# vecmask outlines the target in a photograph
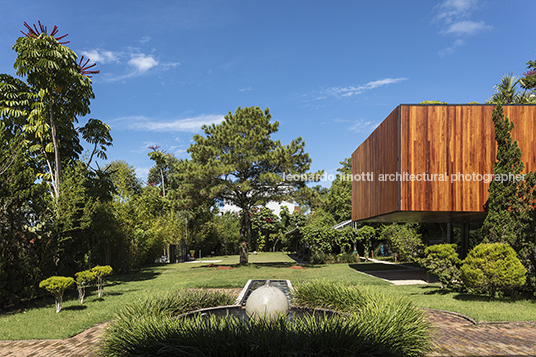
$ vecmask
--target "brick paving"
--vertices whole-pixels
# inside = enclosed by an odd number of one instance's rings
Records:
[[[450,356],[536,356],[536,322],[484,323],[475,324],[470,319],[458,314],[437,310],[428,310],[427,315],[434,327],[433,350],[427,355],[431,357]],[[107,323],[102,323],[91,328],[78,335],[68,339],[56,340],[4,341],[0,341],[0,356],[19,357],[54,357],[73,356],[96,357],[95,348],[98,344]]]

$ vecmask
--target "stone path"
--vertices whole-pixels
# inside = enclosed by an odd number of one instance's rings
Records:
[[[433,350],[427,355],[431,357],[454,356],[536,356],[536,322],[490,323],[475,324],[469,319],[458,314],[436,310],[428,310],[427,315],[434,327]],[[82,357],[97,357],[94,351],[107,323],[102,323],[72,338],[59,340],[4,341],[0,341],[0,356],[13,357],[27,357],[31,356],[42,357]]]

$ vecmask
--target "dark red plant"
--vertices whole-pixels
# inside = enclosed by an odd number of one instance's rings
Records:
[[[524,76],[530,76],[536,74],[536,69],[532,69],[530,70],[529,70],[522,74],[524,74]]]
[[[24,26],[28,29],[28,33],[25,33],[25,32],[21,30],[21,31],[25,36],[33,38],[37,38],[39,35],[43,33],[48,35],[47,31],[47,27],[43,25],[38,21],[39,26],[39,30],[35,24],[34,23],[33,28],[26,22],[24,22]],[[68,34],[62,35],[64,36],[55,37],[55,36],[58,32],[58,27],[54,26],[51,33],[50,32],[50,36],[52,36],[57,40],[59,44],[65,44],[70,42],[71,41],[66,41],[60,42],[58,41],[68,36]]]
[[[87,75],[90,74],[99,74],[101,70],[88,70],[96,65],[96,63],[92,63],[94,64],[87,66],[90,61],[89,57],[83,65],[82,63],[84,60],[84,56],[81,56],[80,60],[78,64],[78,69],[80,74],[85,75],[90,78],[92,78],[92,76]]]
[[[162,146],[158,145],[150,145],[152,146],[148,146],[148,148],[154,151],[156,151]]]

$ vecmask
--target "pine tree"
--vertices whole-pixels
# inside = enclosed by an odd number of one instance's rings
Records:
[[[532,222],[535,180],[534,172],[525,173],[524,180],[512,180],[513,175],[521,175],[524,169],[522,158],[522,153],[516,141],[512,139],[511,133],[514,128],[514,123],[504,116],[502,107],[499,103],[494,110],[492,116],[495,127],[495,137],[498,146],[496,163],[494,165],[494,178],[488,190],[489,194],[486,206],[488,213],[482,228],[485,243],[507,243],[514,248],[526,266],[534,258],[532,253],[534,244],[529,237],[528,230]],[[506,180],[500,178],[509,176]]]

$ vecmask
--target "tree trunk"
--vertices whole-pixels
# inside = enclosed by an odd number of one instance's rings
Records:
[[[60,156],[59,145],[57,138],[57,132],[53,116],[52,94],[50,91],[49,96],[49,104],[50,108],[49,111],[50,121],[51,133],[54,149],[55,169],[53,187],[54,187],[56,204],[60,194],[60,178],[62,169],[61,164]]]

